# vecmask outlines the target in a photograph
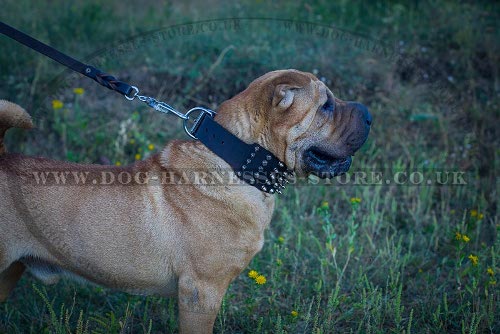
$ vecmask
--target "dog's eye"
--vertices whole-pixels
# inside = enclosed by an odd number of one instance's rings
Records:
[[[335,104],[335,103],[332,97],[330,96],[329,95],[326,102],[322,107],[322,109],[326,111],[331,112],[334,110]]]

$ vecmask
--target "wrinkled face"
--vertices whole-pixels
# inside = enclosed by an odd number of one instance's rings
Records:
[[[319,80],[311,74],[292,70],[272,72],[276,75],[273,82],[274,90],[271,112],[269,114],[267,129],[271,138],[270,144],[277,155],[283,157],[288,167],[296,172],[299,176],[316,175],[322,178],[329,178],[340,175],[348,171],[352,161],[352,156],[364,143],[367,139],[370,129],[372,118],[366,107],[360,103],[343,101],[334,97],[331,91]]]

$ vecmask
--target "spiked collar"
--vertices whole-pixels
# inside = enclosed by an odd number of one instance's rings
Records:
[[[240,179],[264,192],[272,194],[276,193],[281,194],[289,180],[294,175],[292,171],[288,170],[285,164],[269,151],[257,143],[247,144],[217,123],[209,113],[203,113],[197,120],[192,130],[192,135],[199,140],[214,153],[228,163]]]

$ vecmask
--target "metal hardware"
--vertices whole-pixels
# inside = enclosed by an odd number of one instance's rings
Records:
[[[193,134],[198,122],[205,113],[210,114],[208,115],[212,116],[216,113],[212,110],[201,107],[195,107],[189,110],[185,113],[180,112],[168,104],[149,96],[139,95],[139,89],[135,86],[131,86],[134,93],[130,96],[125,95],[125,98],[130,101],[134,100],[136,98],[145,103],[150,107],[157,111],[168,114],[171,113],[182,119],[184,122],[184,129],[187,134],[193,139],[197,139]],[[190,115],[197,111],[201,112],[196,118],[193,125],[190,128],[188,122],[190,119]]]
[[[138,93],[139,93],[139,89],[135,86],[131,86],[131,87],[134,92],[134,94],[130,97],[126,95],[125,96],[126,99],[130,101],[134,100]],[[90,70],[88,67],[87,69],[89,72],[86,73],[88,73],[91,71]]]

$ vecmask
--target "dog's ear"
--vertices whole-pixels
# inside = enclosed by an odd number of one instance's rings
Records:
[[[294,89],[300,88],[299,87],[287,84],[278,84],[275,88],[273,99],[273,106],[281,110],[285,110],[289,108],[292,104],[294,99],[294,94],[295,96]]]

